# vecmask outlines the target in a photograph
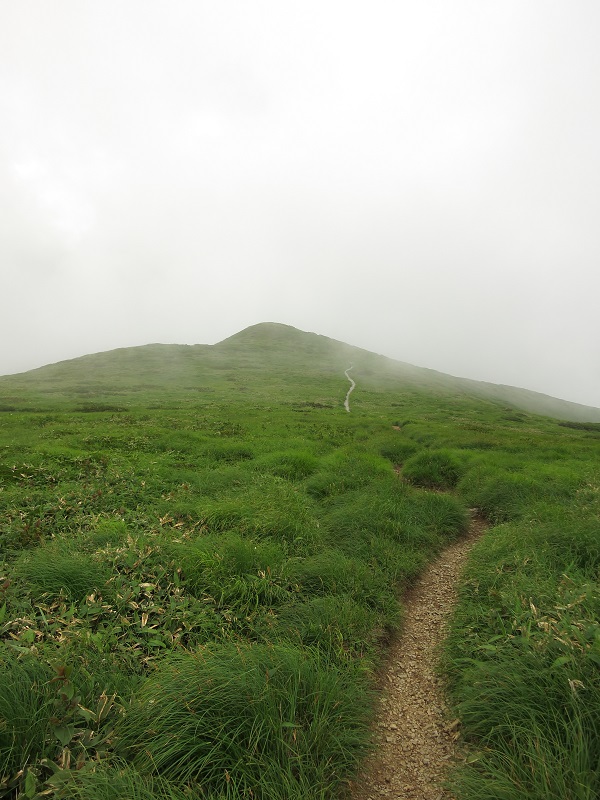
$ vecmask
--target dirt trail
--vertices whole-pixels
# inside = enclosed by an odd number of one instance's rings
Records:
[[[439,647],[444,638],[445,628],[455,604],[458,580],[470,549],[486,527],[482,520],[474,516],[468,534],[447,548],[426,570],[416,584],[404,598],[405,616],[401,634],[391,648],[380,678],[380,699],[375,731],[375,750],[350,792],[350,800],[379,800],[386,797],[395,800],[450,800],[452,796],[442,786],[447,768],[456,756],[455,745],[458,734],[445,703],[442,683],[437,674]]]
[[[344,402],[344,406],[347,412],[350,412],[349,398],[356,385],[355,381],[347,374],[354,366],[350,366],[344,373],[349,381],[351,385],[347,392],[346,397]]]

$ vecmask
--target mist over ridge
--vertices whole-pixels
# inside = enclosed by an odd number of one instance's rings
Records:
[[[5,301],[0,319],[0,375],[20,372],[80,355],[159,341],[213,343],[260,320],[276,319],[415,364],[476,380],[520,386],[587,405],[600,405],[599,218],[600,50],[597,45],[600,5],[509,1],[503,3],[439,2],[360,4],[309,0],[292,8],[272,0],[257,4],[128,0],[116,14],[109,4],[27,2],[4,4],[0,36],[0,219],[0,270]]]
[[[320,401],[335,402],[335,390],[332,398],[322,398],[324,382],[345,381],[344,371],[351,365],[358,387],[373,392],[423,392],[444,398],[461,395],[502,404],[529,412],[572,421],[600,422],[600,409],[566,401],[522,388],[465,379],[399,361],[316,333],[303,331],[286,324],[269,322],[252,325],[213,345],[151,344],[96,353],[48,365],[16,375],[0,377],[0,399],[7,410],[18,400],[18,391],[35,390],[41,395],[77,398],[83,403],[99,398],[135,402],[136,394],[151,391],[158,398],[177,393],[213,400],[220,396],[224,401],[234,390],[260,396],[263,384],[276,385],[280,381],[281,395],[307,399],[318,393]]]

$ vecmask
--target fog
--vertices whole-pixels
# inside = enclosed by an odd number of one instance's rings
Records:
[[[0,13],[0,273],[2,292],[0,375],[89,353],[148,343],[214,343],[258,321],[277,321],[345,341],[403,361],[465,377],[519,386],[600,407],[600,147],[600,6],[595,0],[387,1],[177,0],[27,1],[3,4]]]

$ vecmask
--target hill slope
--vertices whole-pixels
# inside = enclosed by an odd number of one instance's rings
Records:
[[[600,422],[600,409],[569,402],[524,389],[463,379],[391,359],[314,333],[304,332],[290,326],[273,323],[263,323],[249,327],[215,345],[172,345],[154,344],[99,353],[53,364],[18,375],[0,377],[0,410],[44,409],[49,402],[83,407],[87,404],[130,407],[142,399],[162,404],[170,402],[193,404],[228,400],[233,392],[252,391],[253,398],[268,400],[276,384],[279,397],[298,402],[338,403],[344,382],[343,372],[350,364],[354,365],[354,376],[363,392],[355,395],[355,407],[381,391],[423,392],[446,396],[463,395],[534,413],[571,421]],[[329,382],[331,394],[323,393]]]
[[[276,800],[343,797],[366,750],[372,724],[376,674],[409,609],[399,600],[438,551],[463,535],[475,510],[492,525],[471,555],[443,664],[464,742],[474,755],[453,779],[459,800],[506,797],[554,797],[590,800],[599,796],[600,612],[598,520],[600,516],[599,425],[546,418],[508,408],[503,387],[488,387],[402,363],[286,326],[259,324],[213,346],[152,345],[92,355],[0,380],[0,417],[0,795],[110,800],[117,797],[185,800],[191,797]],[[389,736],[414,750],[405,712]],[[349,364],[357,381],[349,415],[343,407]]]

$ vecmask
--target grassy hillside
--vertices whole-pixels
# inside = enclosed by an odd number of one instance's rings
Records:
[[[129,408],[141,404],[192,406],[213,401],[217,395],[235,401],[236,393],[250,393],[254,398],[264,400],[268,395],[272,371],[278,371],[278,401],[320,402],[335,403],[339,392],[339,376],[351,363],[364,391],[354,400],[366,410],[373,395],[391,392],[425,392],[450,399],[458,396],[477,397],[499,405],[572,421],[600,422],[600,410],[522,389],[462,379],[397,361],[312,333],[307,333],[282,324],[264,323],[249,328],[215,345],[148,345],[96,354],[54,364],[19,375],[0,377],[0,410],[42,410],[59,406],[87,410],[92,406],[106,405]]]
[[[0,787],[0,796],[36,798],[258,798],[284,800],[340,797],[368,746],[375,669],[403,614],[399,597],[434,553],[463,532],[475,506],[494,524],[473,560],[446,655],[445,669],[472,756],[454,780],[462,798],[591,798],[598,795],[600,629],[597,586],[600,557],[600,424],[541,418],[457,387],[450,379],[284,326],[260,325],[209,348],[155,345],[86,357],[0,380]],[[357,384],[348,415],[343,408],[349,363]]]

